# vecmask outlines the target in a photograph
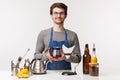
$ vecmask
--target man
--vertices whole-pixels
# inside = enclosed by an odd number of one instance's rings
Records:
[[[54,3],[50,8],[50,15],[53,21],[53,26],[51,28],[41,31],[39,35],[38,36],[36,48],[35,54],[35,58],[44,60],[45,61],[49,61],[47,65],[47,70],[71,70],[71,66],[70,62],[79,63],[81,60],[81,56],[79,42],[78,38],[76,33],[67,29],[65,29],[64,24],[64,20],[66,19],[67,15],[67,6],[63,3]],[[68,60],[65,56],[65,54],[62,48],[63,44],[64,45],[68,48],[73,47],[71,46],[76,46],[73,49],[72,53],[70,53],[71,55],[69,59]],[[60,49],[60,56],[58,57],[57,58],[50,54],[53,54],[53,48],[56,47]]]

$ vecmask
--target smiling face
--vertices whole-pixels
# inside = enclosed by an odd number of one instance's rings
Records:
[[[65,19],[67,15],[65,14],[65,10],[61,8],[55,7],[52,11],[51,17],[54,23],[57,24],[63,24]]]

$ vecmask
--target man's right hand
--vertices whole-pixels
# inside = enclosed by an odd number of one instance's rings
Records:
[[[50,62],[52,63],[53,62],[51,61],[55,59],[50,55],[50,49],[48,49],[48,52],[47,50],[46,55]]]

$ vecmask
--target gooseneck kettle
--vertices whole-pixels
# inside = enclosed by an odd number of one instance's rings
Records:
[[[40,59],[34,59],[31,61],[31,65],[32,73],[35,74],[46,74],[46,71],[44,61],[43,61]]]

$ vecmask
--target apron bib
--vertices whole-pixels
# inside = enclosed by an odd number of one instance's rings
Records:
[[[54,61],[51,63],[52,62],[48,62],[47,66],[47,70],[71,70],[71,66],[70,62],[68,62],[64,60],[59,60],[61,61]],[[49,44],[50,52],[51,54],[53,50],[52,49],[52,48],[57,47],[61,49],[62,49],[62,45],[66,45],[64,46],[69,47],[69,41],[67,39],[67,35],[66,30],[64,30],[65,36],[65,40],[63,41],[57,41],[53,40],[53,28],[51,28],[50,40]]]

